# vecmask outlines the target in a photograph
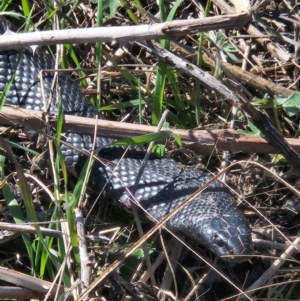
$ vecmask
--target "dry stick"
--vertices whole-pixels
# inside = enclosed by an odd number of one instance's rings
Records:
[[[254,245],[261,247],[263,247],[267,248],[280,250],[285,251],[289,246],[286,245],[286,244],[270,241],[269,240],[259,239],[255,237],[252,237],[252,241]],[[300,250],[295,250],[296,253],[300,253]]]
[[[280,95],[286,97],[291,96],[295,91],[291,90],[273,82],[265,79],[250,72],[243,70],[238,67],[225,62],[221,62],[235,77],[239,79],[240,82],[244,82],[253,88],[258,90],[262,93],[267,93],[270,95]],[[203,65],[207,67],[213,67],[214,65],[213,60],[204,54],[204,60]]]
[[[34,291],[44,295],[48,293],[53,283],[33,277],[29,275],[18,272],[15,271],[7,268],[1,267],[0,268],[0,279],[7,282],[12,283],[17,286],[20,286]],[[66,290],[63,286],[60,286],[54,285],[51,291],[52,296],[54,296],[56,291],[59,291],[59,294],[63,294],[67,292],[67,288]],[[73,299],[70,296],[69,300]]]
[[[171,251],[172,245],[170,244],[168,244],[166,248],[166,252],[160,252],[153,262],[152,267],[153,271],[155,272],[165,259],[166,255],[165,254],[169,253],[170,249]],[[150,271],[146,271],[148,270],[144,271],[142,275],[138,280],[139,282],[143,282],[146,283],[150,277],[149,272]],[[135,281],[135,279],[132,279],[132,281]]]
[[[239,106],[243,110],[250,116],[255,126],[265,135],[265,139],[274,146],[277,147],[281,154],[283,154],[288,162],[292,165],[300,176],[300,160],[297,154],[289,145],[283,137],[279,133],[267,115],[257,110],[246,100],[226,87],[226,86],[212,76],[207,72],[205,72],[190,62],[177,56],[171,52],[164,49],[157,43],[153,45],[147,44],[147,45],[137,42],[137,44],[143,47],[148,51],[163,61],[184,73],[189,75],[199,80],[207,87],[208,87],[224,97],[224,101],[226,101],[231,105]]]
[[[25,233],[36,234],[36,230],[35,230],[34,226],[26,224],[15,224],[4,222],[0,222],[0,230],[7,230],[12,231],[18,233]],[[40,230],[43,235],[44,236],[48,236],[58,238],[63,238],[63,236],[67,236],[66,234],[61,231],[42,227],[40,227]],[[87,235],[86,238],[90,241],[104,243],[108,243],[109,239],[104,236],[100,235]],[[0,240],[0,245],[1,243],[1,238]]]
[[[66,255],[65,257],[62,263],[57,271],[57,273],[53,280],[53,282],[50,287],[49,290],[45,296],[43,300],[44,301],[48,301],[49,297],[50,298],[53,288],[56,284],[60,286],[62,282],[63,277],[63,273],[65,269],[66,264],[68,260],[68,258]],[[59,295],[60,297],[60,292],[57,290],[56,289],[55,296],[55,300],[58,300]],[[70,243],[66,249],[66,254],[70,251]],[[70,292],[70,290],[69,289],[64,297],[69,296]],[[76,295],[74,294],[73,294],[74,296]]]
[[[22,233],[31,233],[36,234],[36,231],[34,227],[26,224],[14,224],[2,222],[0,222],[0,230],[8,230],[17,232]],[[62,238],[63,235],[61,231],[49,229],[48,228],[40,227],[41,232],[44,236],[48,236],[58,238]]]
[[[233,152],[241,151],[248,153],[258,153],[279,154],[278,149],[267,142],[263,138],[250,136],[246,136],[235,131],[229,130],[199,130],[161,129],[169,131],[180,136],[185,148],[195,150],[202,150],[209,153],[216,148],[221,151],[226,150]],[[0,113],[0,124],[14,125],[32,129],[48,138],[53,139],[53,137],[40,130],[44,121],[42,120],[43,114],[42,112],[15,107],[4,106]],[[117,139],[124,138],[152,133],[155,131],[155,127],[146,125],[141,125],[104,120],[97,120],[97,128],[98,134],[104,137],[108,137]],[[64,115],[64,130],[81,134],[89,135],[93,135],[96,119],[68,115]],[[288,143],[300,154],[300,139],[287,138]],[[78,149],[79,152],[90,156],[88,152]],[[73,146],[61,140],[61,143],[73,148]],[[56,120],[52,118],[51,123],[55,124]]]
[[[281,283],[273,283],[266,285],[265,285],[262,287],[261,288],[270,290],[270,288],[275,291],[278,286],[281,285],[281,286],[284,285],[298,284],[300,281],[299,279],[291,280],[293,278],[299,274],[295,273],[292,276],[291,274],[290,280],[279,282]],[[228,297],[224,298],[220,301],[235,300],[241,300],[236,298],[239,298],[239,294],[238,294]],[[265,299],[261,298],[263,299],[254,299],[257,300],[273,300],[269,298]],[[294,299],[285,298],[281,300],[296,300]],[[253,300],[252,298],[251,300]]]
[[[134,183],[133,187],[131,190],[132,195],[134,195],[136,191],[147,162],[151,154],[152,149],[155,143],[156,142],[151,142],[148,147],[146,153],[142,162]],[[153,286],[156,286],[156,281],[153,273],[152,270],[151,262],[148,253],[149,255],[148,249],[146,244],[143,244],[142,246],[145,256],[147,267],[149,271],[151,281]],[[134,217],[140,237],[144,235],[137,210],[137,207],[134,202],[131,202],[131,206]],[[155,132],[159,132],[161,129],[169,111],[167,110],[163,113]]]
[[[239,79],[239,81],[244,82],[249,86],[253,88],[258,90],[263,93],[267,93],[270,95],[281,95],[285,97],[288,97],[293,94],[293,90],[284,87],[271,81],[267,80],[248,71],[243,70],[239,67],[222,61],[222,65],[226,67],[235,77]],[[189,60],[196,62],[197,52],[192,48],[172,40],[171,44],[176,50],[176,52],[180,52],[184,57],[188,56]],[[203,67],[215,68],[215,60],[210,57],[205,53],[203,53]]]
[[[184,36],[196,32],[225,29],[240,28],[247,25],[251,20],[251,15],[244,13],[211,17],[200,19],[178,20],[156,24],[132,26],[122,26],[122,31],[120,26],[116,27],[104,27],[77,29],[70,29],[50,31],[44,31],[28,33],[21,33],[13,35],[6,35],[0,39],[0,50],[7,50],[26,47],[33,45],[37,46],[58,44],[73,43],[113,42],[123,42],[149,40],[166,39],[172,37]]]
[[[8,286],[0,286],[0,296],[1,300],[3,300],[7,298],[11,299],[24,300],[25,295],[27,299],[37,299],[42,300],[44,296],[43,294],[34,292],[33,290],[28,290],[30,289],[16,287]],[[49,300],[54,300],[54,298],[52,298]]]
[[[84,221],[83,217],[82,212],[79,208],[76,208],[75,211],[76,220],[75,220],[79,245],[79,251],[81,271],[81,278],[83,286],[82,285],[81,294],[85,289],[85,288],[89,286],[90,282],[91,272],[91,262],[90,262],[87,250],[87,243],[84,226]]]
[[[165,244],[163,236],[161,231],[161,229],[159,234],[162,247],[165,254],[165,259],[166,257],[167,264],[161,284],[161,289],[166,290],[170,290],[172,285],[172,282],[174,282],[174,287],[176,300],[178,299],[179,291],[178,292],[178,287],[175,275],[175,273],[178,267],[178,261],[182,253],[184,245],[177,239],[172,238],[170,242],[173,246],[171,250],[170,255],[168,255]],[[182,240],[184,241],[184,236]]]
[[[75,274],[73,270],[72,259],[70,255],[71,251],[71,245],[70,232],[70,228],[67,220],[64,220],[60,219],[60,224],[63,236],[62,237],[64,247],[66,256],[64,258],[62,265],[64,265],[64,267],[63,272],[66,266],[66,268],[70,276],[71,286],[71,291],[74,299],[78,298],[78,291],[75,289],[73,289],[74,285],[76,281],[75,278]],[[61,276],[63,275],[62,273]],[[62,277],[60,280],[61,281]]]

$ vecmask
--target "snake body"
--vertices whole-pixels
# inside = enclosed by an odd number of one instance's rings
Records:
[[[245,218],[233,204],[228,190],[222,183],[217,181],[212,184],[181,211],[176,214],[168,223],[167,227],[178,230],[197,242],[211,250],[219,256],[224,255],[250,255],[253,251],[250,231]],[[149,158],[135,194],[136,199],[153,218],[159,221],[168,214],[211,178],[207,172],[184,166],[172,159],[160,158]],[[6,98],[6,103],[28,109],[44,111],[43,95],[39,75],[41,70],[54,68],[54,61],[44,50],[39,48],[34,53],[29,49],[24,49],[20,58],[17,50],[0,51],[0,91],[4,91],[9,80],[14,76]],[[107,183],[106,192],[121,204],[130,208],[131,204],[125,188],[132,188],[143,157],[136,157],[137,151],[130,152],[119,163],[120,155],[112,148],[106,148],[99,155],[115,164],[116,168],[112,169],[96,161],[92,173],[93,180],[100,187]],[[54,89],[50,105],[50,112],[57,112],[57,101],[61,99],[64,113],[87,117],[94,117],[96,113],[94,108],[81,92],[79,87],[69,76],[62,74],[57,81],[61,91],[58,98]],[[92,150],[92,137],[71,133],[66,133],[66,141],[77,147]],[[78,162],[83,159],[77,151],[62,144],[61,150],[67,165],[69,169],[78,168]],[[43,82],[45,99],[49,99],[54,76],[52,72],[43,72]],[[98,137],[96,143],[97,147],[106,145],[113,140],[108,138]],[[0,24],[0,33],[4,33],[7,28],[3,20]]]

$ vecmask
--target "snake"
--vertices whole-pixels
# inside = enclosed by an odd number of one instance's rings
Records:
[[[59,92],[52,88],[55,74],[47,70],[54,69],[54,59],[46,50],[40,47],[34,50],[30,47],[19,51],[15,49],[0,51],[0,91],[6,93],[6,105],[16,106],[31,110],[44,111],[46,106],[51,113],[58,113],[58,102],[61,101],[63,113],[76,116],[93,118],[99,113],[82,92],[78,84],[68,74],[60,74],[57,81]],[[239,257],[236,255],[253,255],[253,245],[251,239],[251,232],[246,219],[233,202],[231,192],[221,181],[217,180],[211,184],[200,194],[178,212],[167,222],[166,227],[181,233],[196,243],[201,245],[210,250],[217,256],[227,255],[231,258]],[[171,158],[162,158],[155,156],[150,156],[136,188],[134,196],[137,201],[155,221],[160,221],[169,214],[179,205],[212,178],[211,174],[205,170],[183,165]],[[98,161],[94,162],[91,174],[92,181],[100,189],[105,186],[105,194],[110,197],[123,207],[130,209],[132,205],[129,192],[133,187],[145,152],[143,148],[131,147],[124,158],[120,159],[122,155],[119,148],[109,146],[115,139],[102,137],[97,137],[95,145],[102,148],[98,155],[114,165],[113,169]],[[64,135],[67,144],[61,144],[61,152],[68,169],[80,171],[86,159],[77,149],[93,150],[93,137],[67,131]],[[9,26],[5,20],[0,17],[0,34],[6,34]],[[52,99],[46,105],[43,99]],[[43,81],[39,80],[42,73]]]

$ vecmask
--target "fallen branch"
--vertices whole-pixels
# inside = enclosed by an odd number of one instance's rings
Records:
[[[29,275],[18,272],[16,272],[13,270],[7,268],[1,267],[0,268],[0,280],[2,280],[13,284],[17,286],[23,287],[38,293],[41,294],[46,295],[51,287],[52,283],[44,280],[33,277]],[[54,300],[54,298],[56,290],[59,290],[59,295],[65,294],[69,291],[62,286],[53,285],[53,290],[49,293],[51,294],[50,299],[50,300]],[[68,296],[67,300],[73,300],[72,296]],[[0,296],[4,298],[8,296]]]
[[[147,25],[129,26],[124,26],[104,27],[69,29],[61,30],[13,34],[5,34],[0,41],[0,50],[6,50],[27,47],[34,45],[36,46],[60,44],[73,43],[113,42],[123,42],[166,39],[180,36],[184,36],[198,32],[204,32],[212,30],[239,28],[247,25],[251,20],[251,16],[246,13],[208,17],[201,19],[178,20],[167,22]]]
[[[189,130],[172,129],[168,128],[164,130],[172,131],[175,134],[179,135],[183,143],[185,148],[193,150],[200,150],[209,153],[215,149],[219,151],[227,150],[234,152],[240,151],[250,153],[279,153],[277,148],[268,143],[262,138],[254,136],[246,136],[235,131],[227,130],[199,130],[195,129]],[[43,134],[42,130],[36,130],[43,128],[43,112],[23,109],[19,107],[14,107],[4,106],[0,114],[0,124],[15,126],[22,126],[36,131]],[[126,123],[104,120],[97,120],[97,130],[98,134],[104,137],[109,137],[117,139],[128,138],[135,136],[148,134],[155,132],[155,127],[151,126]],[[80,134],[93,135],[96,120],[91,118],[87,118],[70,115],[64,115],[64,130],[70,132],[75,132]],[[288,138],[286,140],[293,149],[300,153],[300,140]],[[55,124],[56,120],[52,118],[51,123]]]
[[[3,300],[7,298],[10,299],[24,300],[24,296],[25,296],[29,299],[36,299],[43,300],[44,296],[43,294],[37,293],[31,290],[19,287],[7,286],[0,286],[0,296],[1,300]],[[53,298],[49,298],[49,300],[54,300]]]

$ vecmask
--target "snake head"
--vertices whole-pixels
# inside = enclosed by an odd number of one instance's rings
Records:
[[[251,233],[246,220],[239,212],[236,212],[232,214],[225,214],[221,216],[208,220],[202,223],[201,230],[200,232],[202,237],[202,244],[224,259],[227,260],[243,261],[248,260],[253,253],[253,247],[251,237]]]

